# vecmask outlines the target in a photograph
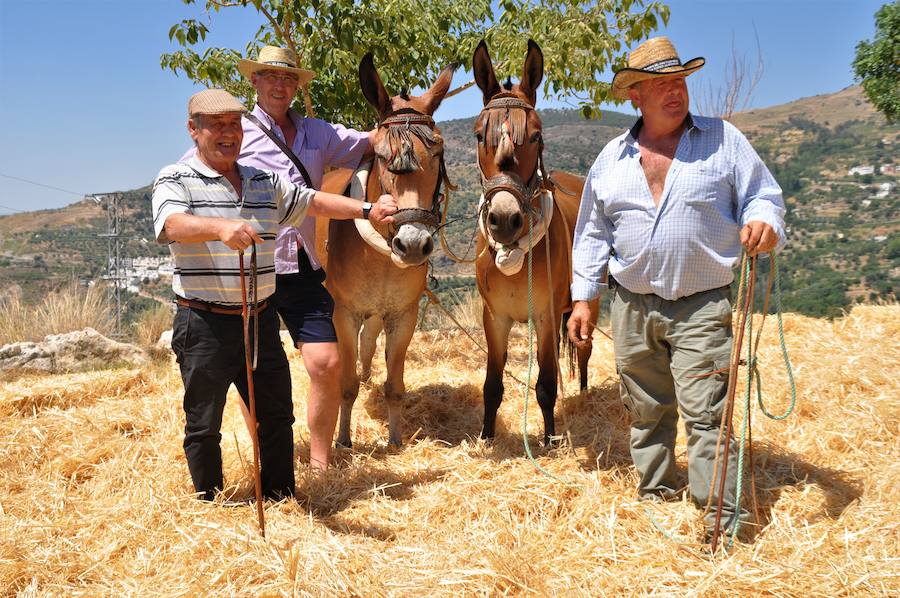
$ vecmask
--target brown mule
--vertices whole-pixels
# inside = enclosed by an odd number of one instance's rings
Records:
[[[529,39],[521,82],[515,86],[508,82],[502,87],[497,81],[485,41],[478,44],[473,57],[474,78],[483,95],[484,107],[476,121],[477,157],[482,178],[483,198],[479,211],[478,258],[476,262],[477,285],[484,302],[483,323],[489,352],[484,385],[484,421],[481,438],[492,438],[495,433],[496,416],[504,393],[503,372],[507,358],[508,338],[513,322],[528,322],[528,254],[531,250],[533,311],[539,368],[536,393],[544,421],[544,445],[548,445],[555,434],[554,411],[557,396],[558,354],[563,316],[572,310],[570,290],[572,239],[585,179],[567,173],[543,171],[541,121],[534,107],[538,88],[543,76],[543,56],[536,43]],[[581,390],[587,387],[587,364],[592,347],[588,344],[576,350]],[[595,300],[590,305],[595,318],[599,303]],[[570,343],[563,332],[562,341]],[[529,239],[537,242],[529,248]]]
[[[383,329],[386,334],[385,352],[387,371],[384,393],[388,408],[389,442],[395,446],[401,445],[400,401],[406,391],[403,379],[406,352],[416,325],[419,299],[426,286],[427,260],[434,247],[433,233],[439,223],[441,184],[447,181],[443,161],[443,141],[431,117],[448,91],[454,68],[445,68],[430,89],[420,96],[388,96],[369,53],[361,62],[359,69],[360,82],[364,96],[379,112],[379,124],[374,146],[376,155],[364,188],[365,198],[372,203],[383,193],[391,193],[399,205],[394,224],[377,230],[367,221],[331,221],[328,236],[327,286],[335,301],[334,319],[342,365],[341,385],[342,401],[337,444],[352,446],[350,435],[351,412],[359,390],[360,376],[357,372],[357,359],[361,362],[363,379],[367,379],[378,333]]]

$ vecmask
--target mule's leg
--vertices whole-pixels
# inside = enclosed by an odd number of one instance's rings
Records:
[[[558,345],[557,336],[561,319],[558,314],[553,319],[545,317],[536,322],[538,347],[537,356],[539,367],[539,374],[536,386],[536,395],[538,403],[542,412],[544,424],[544,447],[549,446],[551,437],[555,435],[554,411],[558,392],[557,378],[558,374],[558,362],[556,349]]]
[[[338,303],[334,309],[333,320],[337,334],[339,351],[341,359],[341,401],[338,438],[335,444],[349,448],[353,446],[350,435],[351,415],[354,403],[357,397],[359,389],[359,379],[356,368],[357,356],[357,343],[361,320],[355,316]]]
[[[486,439],[494,438],[495,433],[496,415],[502,401],[504,391],[503,380],[503,372],[507,359],[507,352],[509,335],[512,324],[512,319],[494,314],[493,315],[485,304],[483,311],[483,323],[487,344],[488,355],[485,380],[483,388],[484,410],[484,419],[481,438]]]
[[[362,328],[359,338],[360,363],[361,369],[360,379],[364,382],[368,381],[371,375],[371,365],[376,348],[377,338],[383,328],[383,324],[379,316],[373,316],[364,322]]]
[[[413,304],[408,310],[389,320],[384,320],[384,326],[386,337],[385,358],[386,356],[387,373],[384,385],[384,393],[388,409],[389,445],[397,447],[402,445],[401,425],[402,399],[405,393],[404,374],[406,353],[414,332],[418,316],[417,304]]]

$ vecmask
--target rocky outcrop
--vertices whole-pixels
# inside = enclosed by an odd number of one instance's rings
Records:
[[[135,345],[115,341],[104,336],[90,327],[80,331],[54,335],[48,335],[42,342],[17,342],[0,347],[0,369],[25,369],[57,373],[62,372],[102,368],[125,363],[135,365],[142,365],[149,360],[147,353]]]

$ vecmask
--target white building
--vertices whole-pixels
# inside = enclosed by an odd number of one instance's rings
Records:
[[[851,168],[848,172],[848,176],[852,176],[856,174],[863,175],[870,175],[875,173],[874,166],[868,165],[864,165],[860,166],[855,166]]]
[[[895,187],[894,183],[887,182],[879,185],[877,191],[874,196],[876,198],[882,198],[886,197],[891,194]]]

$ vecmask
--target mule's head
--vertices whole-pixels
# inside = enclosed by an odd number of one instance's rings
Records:
[[[375,67],[370,53],[363,58],[359,68],[360,83],[365,98],[379,113],[379,123],[374,142],[375,160],[367,191],[368,197],[376,197],[382,193],[391,193],[399,206],[389,231],[381,231],[389,240],[392,253],[405,264],[414,266],[423,264],[434,249],[432,235],[439,223],[439,189],[444,176],[443,155],[443,140],[431,117],[450,88],[454,67],[445,68],[431,87],[420,96],[412,96],[405,92],[393,97],[388,95]]]
[[[500,244],[510,244],[527,232],[528,210],[532,209],[537,200],[540,180],[537,174],[543,145],[541,120],[534,109],[538,87],[543,77],[543,56],[537,44],[530,39],[520,82],[514,85],[509,80],[501,86],[497,81],[486,43],[482,40],[476,49],[473,58],[473,70],[476,83],[483,93],[484,108],[475,122],[474,130],[477,141],[477,157],[482,176],[482,184],[485,200],[482,216],[486,231]]]

